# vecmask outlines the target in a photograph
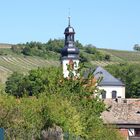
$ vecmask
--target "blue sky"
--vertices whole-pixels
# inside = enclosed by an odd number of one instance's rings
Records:
[[[7,0],[0,0],[0,43],[24,43],[28,41],[32,41],[47,42],[51,38],[53,39],[64,38],[64,30],[68,23],[67,19],[70,7],[71,19],[71,24],[74,28],[76,32],[75,38],[83,44],[92,44],[99,48],[106,48],[126,50],[132,50],[134,44],[140,44],[140,0],[67,0]]]

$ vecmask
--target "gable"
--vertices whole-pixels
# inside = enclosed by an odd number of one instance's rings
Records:
[[[97,78],[102,77],[103,77],[103,78],[99,84],[99,86],[124,86],[124,83],[123,83],[118,79],[113,76],[107,71],[101,67],[97,67],[94,73],[95,78],[99,79]]]

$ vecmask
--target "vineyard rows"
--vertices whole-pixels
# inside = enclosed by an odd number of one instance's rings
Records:
[[[112,62],[108,61],[91,61],[92,64],[96,66],[102,66],[103,67],[109,65],[115,64],[119,64],[119,62],[115,62],[111,61]]]
[[[0,84],[2,81],[2,83],[6,81],[7,77],[13,72],[15,71],[23,73],[27,73],[29,70],[38,68],[39,67],[43,67],[56,66],[60,65],[60,62],[59,61],[49,60],[44,59],[36,57],[31,57],[15,56],[8,55],[6,56],[0,56]],[[91,64],[94,66],[101,66],[103,67],[110,64],[118,64],[121,62],[117,61],[91,61]],[[139,65],[140,63],[140,61],[129,61],[129,63],[134,63]]]
[[[8,75],[15,71],[23,73],[27,73],[29,70],[39,68],[37,67],[42,67],[55,66],[59,65],[59,62],[58,61],[48,60],[43,59],[34,57],[19,57],[15,56],[17,57],[11,56],[0,56],[0,82],[5,82],[6,79]]]
[[[140,52],[130,51],[117,50],[105,49],[100,49],[100,50],[102,53],[111,55],[111,56],[113,59],[114,62],[115,60],[118,61],[123,61],[121,60],[126,61],[140,61]]]

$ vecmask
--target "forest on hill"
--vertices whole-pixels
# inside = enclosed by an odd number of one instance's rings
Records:
[[[64,47],[64,40],[62,39],[56,39],[52,40],[50,39],[47,43],[35,42],[28,42],[24,44],[11,45],[13,46],[11,48],[14,53],[21,54],[28,56],[38,56],[47,59],[55,59],[59,60],[60,58],[61,49]],[[85,46],[84,46],[78,41],[76,41],[75,44],[76,47],[80,49],[80,56],[82,63],[84,60],[84,62],[97,60],[104,61],[102,60],[109,61],[110,59],[110,55],[102,53],[96,49],[96,47],[90,44]]]
[[[95,46],[91,44],[83,45],[77,40],[76,42],[75,40],[75,45],[80,51],[80,57],[82,62],[102,61],[113,62],[120,62],[129,61],[130,63],[134,63],[140,61],[140,56],[139,47],[138,45],[134,45],[134,49],[135,51],[126,51],[107,49],[100,49]],[[47,59],[59,60],[60,58],[61,49],[64,47],[64,39],[53,39],[55,40],[50,39],[47,43],[35,42],[29,42],[21,44],[12,45],[11,48],[12,52],[16,53],[17,54],[22,54],[26,56],[38,56]],[[135,49],[136,48],[137,46],[137,49]]]

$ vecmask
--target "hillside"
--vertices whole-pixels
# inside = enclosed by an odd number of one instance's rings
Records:
[[[4,46],[2,47],[0,47],[0,83],[4,83],[5,82],[7,77],[14,71],[17,71],[22,73],[26,73],[30,70],[32,69],[36,69],[38,67],[44,67],[55,66],[59,66],[60,64],[60,63],[59,59],[55,60],[50,59],[52,58],[46,59],[35,56],[31,56],[19,55],[12,52],[10,48],[8,44],[4,45],[5,44],[0,44],[0,46]],[[117,64],[126,62],[131,63],[140,64],[140,54],[139,52],[129,51],[125,51],[106,49],[96,49],[99,51],[103,54],[108,54],[111,56],[110,61],[95,61],[91,60],[90,63],[91,67],[92,65],[97,66],[104,66],[112,64]],[[89,58],[93,56],[93,54],[89,54],[81,50],[85,56],[89,57]]]
[[[92,61],[93,66],[94,65],[105,66],[111,64],[116,64],[128,62],[128,63],[137,64],[139,65],[140,63],[140,52],[130,51],[119,50],[105,49],[98,49],[101,53],[105,54],[109,54],[111,56],[111,60],[109,61]]]
[[[99,49],[101,52],[106,53],[111,55],[112,61],[129,61],[136,62],[140,61],[140,52],[132,51],[127,51],[119,50],[105,49]]]
[[[0,48],[11,48],[12,45],[11,44],[1,43],[0,44]]]
[[[11,52],[11,50],[9,48],[5,49],[0,48],[0,53],[1,51],[3,52],[0,56],[0,83],[4,83],[5,82],[7,77],[13,72],[16,71],[22,73],[27,73],[29,70],[38,68],[39,67],[57,66],[61,63],[59,61],[49,60],[37,57],[25,56],[21,55],[17,55]]]

